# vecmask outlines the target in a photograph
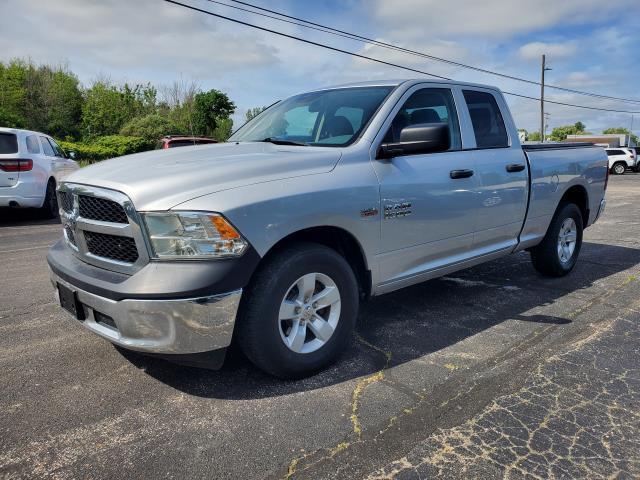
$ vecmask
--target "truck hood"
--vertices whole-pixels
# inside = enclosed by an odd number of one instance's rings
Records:
[[[341,156],[340,149],[328,147],[286,146],[260,142],[230,143],[158,150],[120,157],[98,163],[81,169],[66,177],[64,181],[108,188],[123,192],[131,199],[138,210],[165,210],[196,197],[238,187],[288,178],[329,172],[334,168]]]

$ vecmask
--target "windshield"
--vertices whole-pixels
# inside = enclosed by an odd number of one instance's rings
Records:
[[[388,86],[377,86],[375,87],[360,87],[337,89],[306,93],[289,98],[272,106],[239,129],[228,141],[234,142],[259,141],[324,146],[346,146],[355,140],[393,88]]]

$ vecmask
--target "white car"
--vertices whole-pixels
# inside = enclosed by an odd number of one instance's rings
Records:
[[[605,149],[609,160],[609,167],[611,172],[619,175],[624,174],[627,168],[637,170],[637,162],[636,153],[633,148],[623,147],[616,148],[609,148]]]
[[[0,127],[0,207],[27,208],[39,208],[47,218],[55,218],[58,214],[58,209],[56,193],[56,186],[66,175],[78,169],[78,165],[73,159],[69,158],[54,140],[46,134],[25,130]]]

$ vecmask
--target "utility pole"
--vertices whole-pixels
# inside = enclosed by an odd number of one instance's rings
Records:
[[[544,114],[545,119],[544,130],[544,134],[541,138],[543,143],[544,142],[546,141],[546,136],[547,130],[549,126],[549,121],[550,113],[546,112]]]
[[[544,96],[545,76],[545,72],[552,69],[546,67],[546,55],[542,53],[541,74],[541,85],[540,108],[540,133],[541,141],[544,142],[545,132],[545,126],[544,103]]]

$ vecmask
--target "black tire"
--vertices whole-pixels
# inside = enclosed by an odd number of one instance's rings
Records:
[[[59,210],[58,205],[56,191],[56,184],[54,179],[49,179],[47,184],[44,202],[40,210],[41,215],[43,218],[50,219],[58,218],[59,214]]]
[[[536,270],[543,275],[553,277],[561,277],[567,274],[574,268],[581,248],[583,236],[583,221],[580,209],[574,203],[563,203],[558,208],[553,218],[544,238],[540,244],[530,250],[532,263]],[[574,220],[576,228],[576,241],[574,251],[568,260],[563,262],[560,257],[558,250],[558,241],[561,227],[565,221],[570,218]]]
[[[623,175],[626,171],[626,166],[627,165],[622,162],[617,162],[612,166],[611,171],[614,174],[619,175]]]
[[[244,291],[236,326],[237,342],[247,357],[260,369],[279,378],[288,379],[302,378],[316,373],[334,362],[345,349],[350,340],[357,316],[359,301],[357,280],[352,269],[343,257],[330,248],[315,243],[300,243],[277,252],[263,264],[254,275],[249,285]],[[329,276],[338,288],[340,296],[340,313],[338,322],[333,333],[322,347],[310,353],[297,353],[286,346],[281,336],[279,314],[281,303],[292,285],[296,280],[309,273],[318,273]]]

